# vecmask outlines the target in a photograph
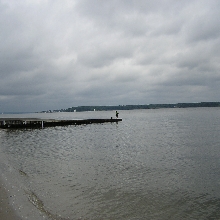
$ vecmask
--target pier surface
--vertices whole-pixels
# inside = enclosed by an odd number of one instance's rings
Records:
[[[0,128],[6,129],[13,128],[40,128],[57,126],[76,125],[87,124],[98,123],[117,122],[121,121],[123,120],[118,118],[102,119],[79,119],[67,120],[49,119],[29,118],[0,118]]]

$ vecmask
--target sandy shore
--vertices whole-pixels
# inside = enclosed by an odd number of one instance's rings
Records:
[[[0,179],[0,219],[3,220],[20,220],[20,219],[16,214],[12,207],[9,203],[9,195],[8,195],[4,186],[4,183],[3,185]]]

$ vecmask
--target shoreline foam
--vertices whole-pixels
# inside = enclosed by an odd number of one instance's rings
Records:
[[[21,170],[18,170],[9,165],[2,157],[4,155],[0,155],[0,173],[1,171],[0,180],[0,219],[3,220],[15,220],[32,219],[30,220],[48,219],[38,208],[31,203],[27,194],[26,191],[28,192],[29,190],[25,185],[21,177],[19,176],[24,175]]]

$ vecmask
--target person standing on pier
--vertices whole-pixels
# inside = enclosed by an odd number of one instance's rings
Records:
[[[116,118],[118,118],[119,113],[116,111]]]

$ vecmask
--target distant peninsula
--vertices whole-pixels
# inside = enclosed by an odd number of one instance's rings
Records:
[[[188,108],[207,107],[220,107],[220,102],[200,102],[198,103],[187,103],[167,104],[155,104],[135,105],[128,105],[108,106],[83,106],[71,107],[66,109],[54,110],[42,111],[45,112],[74,112],[93,111],[101,111],[120,110],[126,110],[145,109],[152,109],[171,108]]]

